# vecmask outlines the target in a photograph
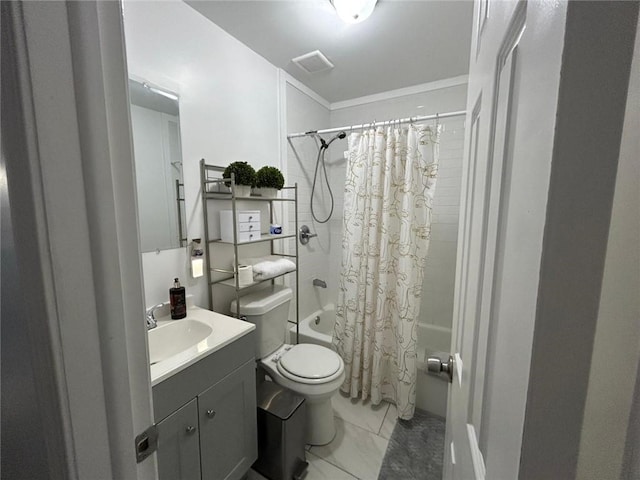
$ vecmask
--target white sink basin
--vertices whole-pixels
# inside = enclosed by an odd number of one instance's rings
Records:
[[[172,376],[208,355],[220,349],[255,329],[256,325],[191,305],[188,298],[187,318],[178,320],[170,320],[168,307],[164,311],[164,316],[157,317],[157,327],[148,331],[151,382],[153,386]]]
[[[212,327],[200,321],[188,318],[163,324],[153,329],[148,332],[150,364],[153,365],[191,348],[209,337],[213,331]]]

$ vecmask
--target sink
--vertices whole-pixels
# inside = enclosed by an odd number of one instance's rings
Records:
[[[211,335],[213,331],[210,325],[198,320],[186,319],[168,322],[153,329],[148,332],[150,364],[153,365],[180,353],[193,347]]]
[[[189,298],[187,298],[187,317],[179,320],[171,320],[168,309],[157,311],[165,315],[156,317],[157,327],[147,331],[148,338],[151,384],[154,386],[185,369],[209,355],[221,349],[255,329],[255,325],[247,322],[189,304]]]

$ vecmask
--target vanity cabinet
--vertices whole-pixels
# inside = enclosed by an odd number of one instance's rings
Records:
[[[153,386],[154,410],[159,434],[157,451],[159,476],[160,480],[192,479],[213,480],[234,480],[243,478],[257,457],[256,383],[255,378],[254,333],[250,332],[232,343],[204,358],[180,372]]]
[[[241,478],[249,469],[257,457],[257,437],[255,363],[249,362],[198,397],[200,431],[202,479],[230,479]]]
[[[198,432],[198,401],[194,399],[157,424],[159,440],[158,453],[158,461],[159,479],[201,480],[200,442]]]

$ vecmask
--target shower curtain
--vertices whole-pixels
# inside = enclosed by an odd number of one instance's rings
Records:
[[[440,126],[411,126],[407,128],[382,128],[351,134],[348,139],[349,151],[345,189],[342,249],[342,264],[334,339],[334,345],[345,363],[346,378],[340,389],[353,397],[370,398],[374,405],[385,399],[396,404],[399,418],[411,419],[415,409],[417,367],[416,356],[417,326],[425,263],[430,236],[432,204],[437,172]]]

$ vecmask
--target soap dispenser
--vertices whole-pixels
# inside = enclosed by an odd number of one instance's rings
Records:
[[[178,278],[174,278],[174,286],[170,290],[171,319],[180,319],[185,318],[187,314],[186,299],[186,295],[185,288],[181,286]]]

